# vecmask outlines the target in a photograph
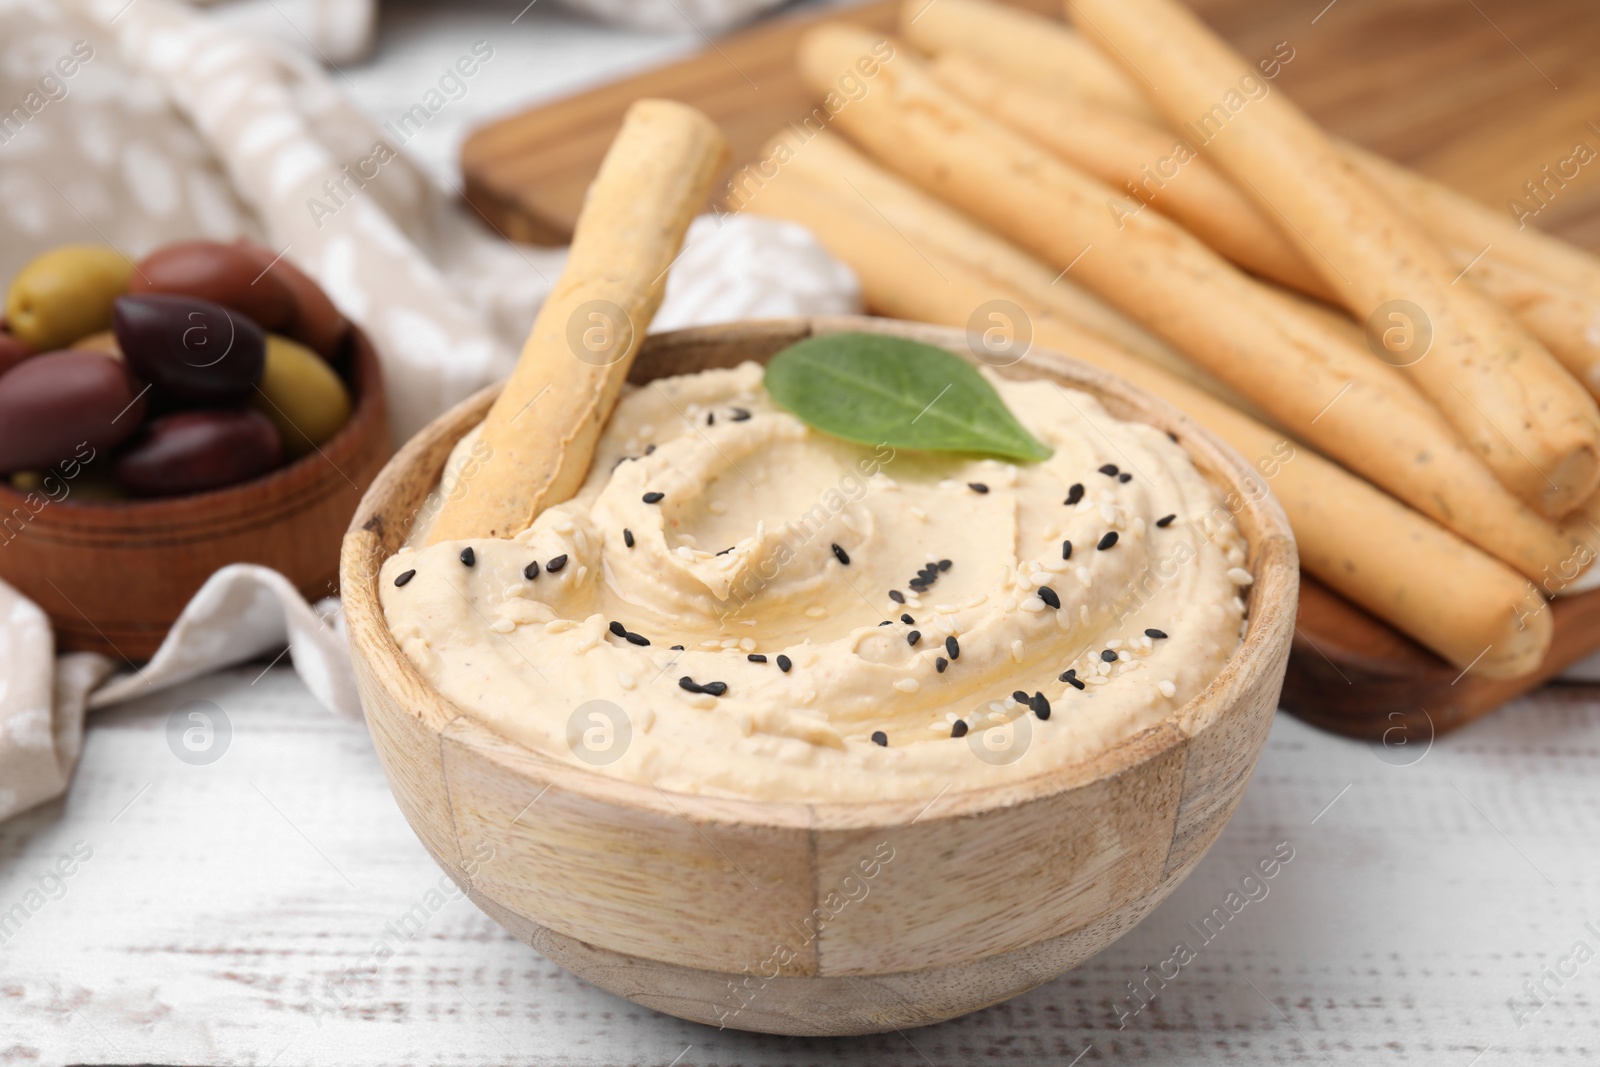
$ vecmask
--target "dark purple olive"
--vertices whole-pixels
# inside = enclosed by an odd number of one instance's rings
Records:
[[[72,350],[44,354],[28,359],[0,377],[0,472],[50,468],[70,458],[88,459],[78,453],[82,445],[99,453],[124,441],[137,431],[146,412],[145,385],[135,380],[122,363],[98,351]]]
[[[118,482],[133,495],[145,497],[168,496],[217,489],[254,478],[278,466],[283,457],[281,438],[272,422],[255,410],[184,411],[154,419],[115,462],[113,472]]]
[[[264,333],[255,322],[214,302],[180,295],[151,294],[117,297],[112,310],[115,336],[131,368],[164,397],[185,406],[218,406],[240,402],[252,394],[264,371]]]

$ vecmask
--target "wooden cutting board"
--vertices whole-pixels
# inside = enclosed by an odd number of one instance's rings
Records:
[[[1203,16],[1245,54],[1265,54],[1284,41],[1295,51],[1277,83],[1326,127],[1506,210],[1513,196],[1537,211],[1530,222],[1592,251],[1600,251],[1600,159],[1577,167],[1571,161],[1580,142],[1600,154],[1600,5],[1590,0],[1325,0],[1192,0]],[[793,68],[798,26],[828,16],[890,31],[897,21],[898,3],[880,1],[846,9],[776,18],[721,40],[691,58],[517,114],[477,130],[463,143],[462,166],[467,196],[485,219],[509,238],[536,243],[566,243],[586,188],[630,101],[660,95],[696,105],[718,122],[729,138],[735,167],[747,163],[782,124],[806,113],[814,102]],[[1600,646],[1600,592],[1555,603],[1556,638],[1551,654],[1538,674],[1504,683],[1467,676],[1308,578],[1302,587],[1297,636],[1283,695],[1284,708],[1328,730],[1393,742],[1419,739],[1460,726],[1550,679]],[[1051,15],[1060,8],[1051,0],[1012,0]],[[1528,182],[1544,183],[1543,199],[1529,197]]]

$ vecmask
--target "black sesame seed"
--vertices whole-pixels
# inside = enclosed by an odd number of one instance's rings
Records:
[[[716,681],[704,683],[701,687],[703,692],[718,697],[724,695],[728,689],[726,682]]]
[[[779,654],[776,658],[776,663],[780,670],[785,673],[789,672],[792,666],[792,662],[788,656]]]
[[[635,546],[635,538],[630,529],[624,528],[623,533],[623,537],[626,547],[631,548]]]
[[[1173,443],[1178,443],[1179,439],[1178,435],[1170,431],[1166,434]]]
[[[1085,491],[1084,486],[1080,483],[1074,483],[1070,488],[1067,496],[1064,502],[1065,506],[1072,506],[1077,504],[1082,500]]]
[[[952,635],[947,637],[945,641],[945,647],[950,660],[954,661],[958,659],[960,654],[959,644],[956,637]]]
[[[1024,691],[1018,690],[1013,692],[1012,699],[1018,703],[1025,705],[1030,702],[1030,696]]]
[[[745,409],[736,407],[732,409],[731,420],[737,422],[745,421],[751,419],[751,413]]]
[[[707,425],[710,426],[715,424],[715,417],[714,412],[707,414]]]
[[[401,587],[407,584],[416,574],[416,570],[412,569],[403,572],[396,576],[393,583],[397,587]]]
[[[915,624],[915,619],[907,613],[903,613],[900,617],[900,622],[910,625]]]
[[[1118,655],[1116,651],[1109,649],[1105,649],[1099,654],[1102,661],[1109,663],[1117,661]]]
[[[645,447],[644,455],[651,455],[655,451],[657,446],[654,444],[650,444]]]
[[[1099,473],[1112,477],[1117,477],[1119,473],[1119,468],[1113,464],[1105,464],[1098,468]]]
[[[1060,676],[1060,680],[1069,684],[1081,691],[1086,688],[1085,683],[1076,677],[1076,671],[1069,669]]]
[[[906,638],[909,645],[915,646],[919,641],[921,636],[920,632],[916,630],[908,631]]]
[[[884,626],[888,626],[892,625],[892,620],[884,620],[878,624],[880,627]]]
[[[671,650],[678,651],[684,651],[684,647],[680,644],[671,646]]]
[[[1131,481],[1133,477],[1132,473],[1122,472],[1118,477],[1119,482],[1125,484]]]
[[[1165,528],[1169,526],[1176,520],[1176,514],[1169,514],[1157,520],[1155,525],[1160,528]]]
[[[980,494],[988,494],[989,488],[985,483],[977,482],[970,482],[967,487]]]
[[[704,688],[693,680],[691,676],[681,676],[678,683],[681,688],[691,693],[700,693],[704,692]]]
[[[951,727],[950,738],[960,738],[966,736],[969,731],[969,727],[965,720],[957,720]]]
[[[871,741],[879,746],[888,747],[888,739],[886,733],[882,731],[874,731],[871,735]]]
[[[731,552],[735,546],[729,546],[729,547],[719,551],[716,555],[720,557],[727,554]]]
[[[916,578],[908,583],[908,587],[915,593],[921,593],[926,592],[929,583]]]
[[[947,559],[943,559],[938,562],[937,567],[938,571],[943,572],[948,571],[953,565],[951,560]]]
[[[848,565],[850,562],[850,558],[847,552],[837,543],[832,543],[831,548],[834,555],[842,565]]]
[[[1153,639],[1164,639],[1168,637],[1167,633],[1155,628],[1148,628],[1143,631],[1145,635]]]
[[[634,632],[627,632],[622,636],[630,643],[637,646],[648,646],[652,643],[644,636]]]
[[[936,671],[939,673],[943,673],[949,665],[949,661],[944,657],[936,657],[935,663]]]
[[[765,664],[767,661],[767,657],[763,654],[751,653],[747,655],[747,661],[754,663]]]
[[[1062,542],[1062,556],[1063,560],[1070,560],[1072,553],[1072,543],[1069,539]]]
[[[1097,549],[1102,550],[1106,550],[1116,545],[1119,536],[1116,531],[1110,531],[1103,535],[1097,544]]]
[[[1035,692],[1028,705],[1039,720],[1046,720],[1050,719],[1051,709],[1049,701],[1042,692]]]
[[[623,624],[618,621],[612,621],[609,625],[609,631],[614,635],[618,637],[626,637],[627,631]]]
[[[528,580],[536,580],[540,571],[540,567],[538,561],[532,561],[523,570],[524,577]]]
[[[470,568],[474,566],[476,561],[474,549],[470,546],[463,549],[460,554],[459,558],[462,564]]]
[[[901,604],[905,604],[905,597],[903,593],[896,589],[889,591],[888,595],[891,600],[896,603]]]
[[[560,571],[564,568],[568,561],[568,555],[562,554],[549,560],[546,565],[546,570],[551,573],[555,573]]]
[[[1050,586],[1041,586],[1038,590],[1038,595],[1041,600],[1052,609],[1059,609],[1061,606],[1061,602],[1056,592]]]
[[[664,499],[664,492],[652,491],[643,494],[642,501],[647,504],[655,504]]]

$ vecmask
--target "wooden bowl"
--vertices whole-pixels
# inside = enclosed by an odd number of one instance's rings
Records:
[[[337,594],[339,540],[363,493],[392,452],[381,374],[376,354],[361,331],[352,329],[348,377],[355,404],[349,421],[320,449],[258,479],[215,491],[156,500],[101,503],[50,502],[44,493],[21,493],[0,482],[0,577],[38,604],[50,618],[58,651],[95,651],[133,661],[149,659],[190,598],[213,572],[229,563],[257,563],[284,573],[309,600]]]
[[[1176,411],[1104,373],[1057,355],[1036,351],[1003,374],[1050,378],[1098,396],[1112,413],[1175,432],[1206,475],[1227,491],[1251,550],[1250,624],[1243,645],[1213,684],[1172,716],[1085,762],[1000,787],[907,802],[780,804],[674,794],[569,765],[501,737],[439,696],[407,660],[386,629],[376,585],[380,565],[405,540],[410,519],[433,489],[450,449],[487,411],[495,392],[486,390],[448,412],[404,446],[367,493],[345,540],[340,576],[361,701],[393,793],[424,846],[476,904],[508,930],[578,976],[649,1008],[712,1025],[794,1035],[855,1035],[937,1022],[1012,997],[1082,962],[1144,917],[1195,866],[1234,810],[1268,734],[1290,648],[1298,578],[1294,541],[1283,514],[1238,456]],[[961,332],[875,318],[788,319],[681,331],[648,337],[631,377],[636,381],[761,359],[813,333],[866,330],[925,339],[966,355]]]

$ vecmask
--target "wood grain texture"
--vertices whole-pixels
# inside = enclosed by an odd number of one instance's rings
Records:
[[[1521,201],[1531,224],[1600,252],[1600,162],[1571,164],[1578,143],[1600,154],[1600,69],[1592,62],[1593,42],[1600,37],[1600,8],[1583,0],[1459,3],[1454,0],[1340,0],[1313,8],[1248,0],[1193,0],[1200,14],[1245,56],[1270,55],[1284,41],[1295,51],[1275,82],[1330,131],[1453,185],[1512,217],[1509,201]],[[728,131],[736,165],[751,161],[774,131],[809,110],[813,101],[793,70],[794,26],[773,22],[723,42],[715,50],[501,120],[472,134],[462,148],[468,195],[510,233],[537,240],[562,240],[605,143],[572,136],[579,127],[611,130],[627,102],[639,95],[667,95],[709,106]],[[1307,584],[1283,698],[1285,708],[1327,729],[1370,738],[1432,715],[1432,729],[1452,730],[1543,684],[1600,645],[1600,593],[1556,604],[1557,637],[1543,668],[1515,682],[1469,678],[1321,586]],[[850,19],[885,31],[895,24],[897,5],[870,3],[848,11]],[[1059,5],[1028,0],[1022,6],[1054,16]],[[802,15],[799,22],[838,16]]]
[[[71,499],[43,505],[0,483],[0,515],[6,522],[0,538],[0,577],[38,604],[50,618],[58,651],[93,651],[131,661],[149,659],[192,596],[217,569],[236,561],[260,564],[282,572],[311,602],[337,593],[339,542],[358,500],[392,451],[380,365],[371,344],[359,330],[352,329],[349,384],[356,401],[348,422],[321,448],[261,478],[222,490],[158,500],[81,505]]]
[[[1249,473],[1235,455],[1177,412],[1093,368],[1035,351],[1015,376],[1045,376],[1098,396],[1113,415],[1149,422],[1178,436],[1208,479],[1245,498],[1237,518],[1251,549],[1250,629],[1240,650],[1210,687],[1171,717],[1083,762],[1002,787],[913,801],[842,804],[765,803],[672,794],[580,769],[504,739],[435,694],[391,639],[377,599],[377,569],[405,538],[407,521],[436,483],[449,449],[490,407],[495,391],[485,391],[435,421],[397,455],[364,499],[345,541],[342,572],[345,609],[363,702],[392,789],[427,847],[456,882],[518,935],[592,982],[654,1008],[699,1021],[783,1034],[868,1033],[933,1023],[1015,995],[1082,961],[1157,904],[1198,861],[1238,803],[1275,710],[1289,643],[1297,577],[1292,539],[1278,506],[1242,491]],[[632,371],[633,381],[760,358],[813,334],[865,328],[939,343],[970,358],[960,332],[866,318],[784,320],[682,331],[650,337]],[[862,1010],[863,987],[885,994]]]

